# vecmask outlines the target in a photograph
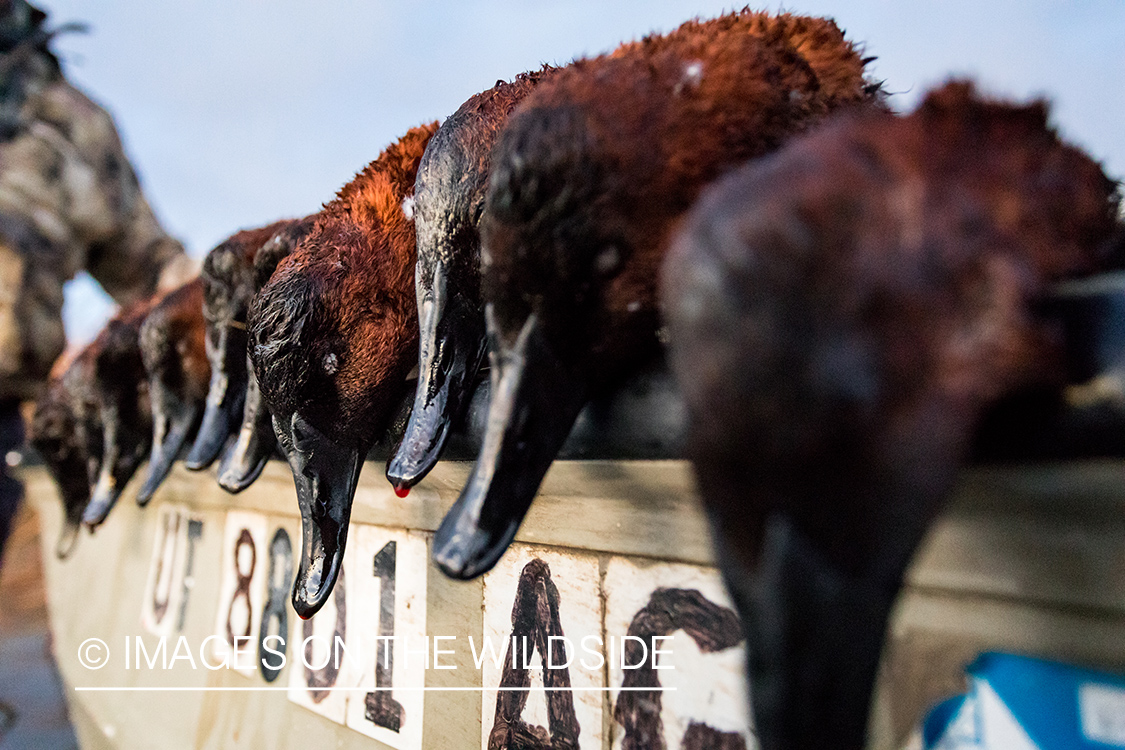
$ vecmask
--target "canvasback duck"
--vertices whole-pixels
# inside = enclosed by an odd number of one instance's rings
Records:
[[[223,453],[218,470],[218,482],[222,488],[232,493],[240,492],[254,482],[261,473],[270,457],[276,453],[277,446],[269,413],[261,401],[259,388],[249,355],[245,354],[246,380],[242,420],[234,438]],[[236,312],[238,319],[245,320],[249,301],[269,279],[281,259],[288,256],[312,227],[315,215],[303,219],[284,222],[250,259],[249,276],[244,276],[239,282],[238,298],[242,299],[241,306]]]
[[[670,359],[690,411],[689,447],[724,578],[744,623],[755,727],[762,750],[863,748],[870,700],[887,620],[911,555],[952,485],[984,408],[1018,389],[1065,382],[1061,329],[1036,311],[1036,302],[1054,281],[1094,273],[1107,265],[1106,241],[1114,231],[1115,187],[1093,160],[1060,140],[1048,123],[1043,101],[1021,106],[983,99],[968,82],[953,82],[929,94],[915,112],[905,117],[870,112],[844,117],[769,157],[753,162],[712,188],[684,222],[662,272],[662,302],[668,324]]]
[[[200,272],[204,297],[203,312],[206,323],[206,347],[211,370],[211,378],[203,418],[191,449],[184,464],[189,470],[198,471],[208,467],[219,457],[231,436],[237,429],[241,418],[247,379],[245,317],[252,291],[252,264],[257,251],[280,230],[290,225],[290,221],[281,221],[259,228],[239,231],[212,249],[205,258]]]
[[[311,617],[323,604],[335,583],[344,551],[352,498],[366,453],[385,428],[395,406],[408,394],[406,377],[417,357],[418,326],[412,278],[416,258],[414,224],[402,205],[411,196],[421,155],[437,124],[413,128],[364,169],[322,211],[296,250],[282,261],[251,303],[248,319],[251,359],[262,397],[271,414],[278,441],[292,468],[302,515],[303,544],[292,597],[295,610],[303,618]]]
[[[439,567],[450,576],[469,579],[490,569],[511,542],[545,474],[585,402],[616,384],[659,350],[655,293],[657,273],[673,228],[704,186],[732,167],[776,149],[784,141],[847,106],[873,106],[881,100],[877,86],[864,78],[865,60],[832,21],[784,14],[773,15],[746,10],[707,21],[690,21],[671,33],[622,46],[611,55],[575,62],[538,86],[519,106],[496,144],[482,222],[482,296],[485,302],[492,384],[488,432],[467,484],[435,534],[432,554]]]
[[[148,383],[140,350],[140,327],[157,300],[151,298],[131,305],[109,321],[93,342],[93,387],[102,434],[102,456],[99,474],[83,516],[83,522],[92,529],[103,522],[127,483],[148,455],[152,438],[152,419]]]
[[[75,437],[80,449],[86,454],[86,469],[85,474],[89,492],[97,483],[104,451],[102,426],[95,382],[95,364],[98,348],[97,338],[80,351],[63,373],[62,378],[65,389],[70,396],[71,409],[75,418]]]
[[[387,467],[386,476],[401,497],[424,477],[440,457],[452,424],[463,418],[474,390],[486,349],[483,311],[480,296],[480,246],[479,223],[483,209],[492,147],[515,107],[557,69],[546,66],[540,70],[519,75],[511,82],[499,81],[493,88],[470,98],[442,124],[428,144],[419,167],[412,204],[416,230],[418,259],[415,271],[415,286],[420,328],[418,374],[413,406],[403,439]]]
[[[203,311],[203,280],[198,277],[163,297],[145,318],[140,329],[139,346],[148,379],[153,431],[148,474],[137,495],[137,503],[144,507],[167,476],[182,448],[191,440],[200,424],[211,376],[205,341],[206,335]]]
[[[80,377],[78,370],[84,370],[92,376],[89,359],[69,358],[64,354],[54,365],[45,389],[36,403],[29,434],[29,442],[42,458],[49,473],[58,486],[63,507],[63,523],[55,550],[58,559],[65,559],[74,548],[81,525],[83,511],[89,501],[91,487],[88,448],[83,439],[84,432],[80,431],[76,396],[71,387]],[[94,461],[100,461],[100,444],[94,456]],[[71,368],[77,368],[68,383],[67,375]]]

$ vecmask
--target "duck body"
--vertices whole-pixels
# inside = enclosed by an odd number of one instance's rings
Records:
[[[144,506],[167,476],[180,452],[195,435],[203,415],[211,373],[206,347],[206,330],[203,307],[203,280],[199,277],[166,294],[145,318],[140,329],[140,351],[148,378],[153,430],[148,476],[138,492],[137,502]]]
[[[711,189],[685,221],[664,267],[662,296],[669,330],[670,359],[689,409],[689,451],[712,527],[720,566],[746,629],[753,712],[762,750],[863,747],[870,698],[886,622],[910,557],[953,483],[983,409],[1003,396],[1027,388],[1066,381],[1059,328],[1036,313],[1035,302],[1054,281],[1096,272],[1107,264],[1104,241],[1114,229],[1113,185],[1090,158],[1061,142],[1047,124],[1045,105],[1014,106],[982,99],[969,84],[957,82],[935,91],[907,118],[872,112],[847,116],[728,177]]]
[[[451,426],[465,416],[486,351],[484,318],[480,295],[480,227],[493,145],[514,109],[539,83],[553,75],[555,68],[545,67],[540,70],[519,75],[511,82],[500,81],[490,90],[474,95],[443,122],[428,144],[419,167],[412,206],[415,221],[418,258],[415,271],[415,288],[420,328],[418,378],[411,415],[401,442],[387,469],[387,479],[403,493],[424,477],[440,457]]]
[[[435,535],[434,560],[451,577],[470,578],[488,570],[507,547],[579,411],[590,398],[619,382],[635,366],[659,354],[656,279],[672,230],[703,187],[737,164],[766,153],[841,107],[874,105],[877,89],[864,78],[864,60],[830,20],[744,11],[708,21],[686,23],[672,33],[624,45],[610,55],[572,63],[535,88],[512,116],[494,151],[482,227],[482,294],[485,304],[492,386],[488,434],[467,485]]]
[[[402,203],[412,196],[419,162],[437,123],[412,129],[358,174],[316,218],[311,230],[277,268],[252,301],[248,319],[250,355],[262,397],[272,417],[275,435],[293,470],[302,516],[303,546],[292,598],[298,615],[310,618],[324,603],[336,579],[344,549],[352,499],[364,458],[408,392],[406,376],[417,358],[418,325],[412,278],[416,259],[414,226]]]
[[[92,529],[103,522],[124,488],[149,453],[152,439],[152,415],[147,377],[140,349],[140,328],[157,300],[149,299],[131,305],[110,320],[93,342],[93,390],[102,437],[102,457],[98,476],[82,521]]]
[[[191,470],[204,470],[218,458],[240,424],[248,378],[246,367],[247,350],[246,312],[254,290],[253,262],[257,252],[277,234],[292,229],[297,220],[285,220],[258,228],[239,231],[212,249],[204,259],[200,275],[203,286],[203,314],[206,321],[206,344],[211,376],[202,422],[184,464]]]

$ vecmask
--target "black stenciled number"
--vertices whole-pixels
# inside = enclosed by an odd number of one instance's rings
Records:
[[[397,544],[391,540],[373,558],[373,575],[381,580],[379,628],[379,635],[385,637],[377,639],[375,669],[375,691],[367,693],[365,697],[365,718],[379,726],[398,733],[405,718],[404,707],[394,699],[390,689],[393,685],[393,649],[388,638],[394,636],[395,577]]]
[[[714,653],[734,646],[742,641],[742,632],[737,615],[730,609],[713,603],[696,590],[658,588],[652,594],[647,605],[634,616],[628,630],[629,635],[639,637],[650,647],[654,636],[666,636],[682,628],[694,640],[703,653]],[[650,649],[646,648],[647,655],[641,668],[625,671],[622,688],[653,688],[649,690],[621,691],[613,717],[625,730],[622,746],[623,750],[645,750],[666,748],[661,713],[661,686]],[[680,750],[746,750],[745,738],[739,733],[722,732],[704,724],[691,722],[684,737]],[[629,641],[625,647],[626,664],[637,664],[642,651],[636,641]]]
[[[559,615],[559,593],[551,578],[549,566],[541,559],[532,559],[521,572],[512,613],[512,630],[500,683],[501,688],[520,688],[515,690],[503,690],[498,693],[493,727],[488,740],[488,750],[506,750],[513,747],[522,750],[577,750],[580,730],[573,702],[570,679],[569,669],[542,669],[545,688],[564,688],[547,692],[549,732],[540,726],[531,726],[521,719],[526,705],[531,677],[522,665],[529,662],[531,654],[537,649],[545,663],[549,636],[564,636]],[[519,654],[520,643],[526,644],[529,634],[533,645],[529,653]]]
[[[252,620],[252,610],[250,592],[251,581],[256,567],[256,548],[249,530],[243,528],[235,544],[234,551],[234,564],[236,576],[236,588],[229,604],[226,622],[226,633],[228,642],[232,647],[236,647],[235,636],[232,629],[231,620],[235,603],[240,597],[244,600],[247,611],[245,629],[239,636],[246,637],[250,635]],[[248,545],[251,554],[249,569],[245,574],[241,571],[239,553],[242,545]]]
[[[312,647],[314,642],[306,642],[304,656],[306,685],[313,703],[320,703],[331,693],[326,689],[334,686],[338,677],[339,668],[335,658],[335,645],[337,637],[344,642],[346,637],[346,622],[345,569],[342,565],[332,594],[336,604],[336,620],[334,633],[329,646],[329,656],[327,664],[322,668],[314,670],[307,665],[313,661]],[[303,621],[303,637],[306,641],[313,636],[313,618]]]
[[[176,558],[176,544],[181,521],[181,513],[175,512],[165,516],[162,528],[162,536],[156,562],[156,566],[151,603],[152,614],[154,623],[161,624],[168,609],[174,575],[173,568]],[[162,587],[162,579],[167,575],[167,585]]]
[[[194,584],[193,572],[194,568],[194,557],[196,544],[202,535],[203,521],[191,518],[188,522],[187,545],[187,552],[182,583],[182,593],[176,628],[178,632],[182,632],[184,627],[190,591]]]
[[[281,667],[267,667],[266,640],[271,634],[271,626],[276,619],[276,633],[281,638],[279,647],[272,650],[280,653],[282,661],[287,650],[288,621],[287,610],[288,593],[293,570],[292,546],[289,536],[284,528],[278,528],[270,543],[270,564],[268,576],[269,586],[268,599],[263,609],[259,633],[258,656],[260,673],[266,682],[273,682],[280,675]],[[274,659],[279,659],[275,654],[267,654]]]

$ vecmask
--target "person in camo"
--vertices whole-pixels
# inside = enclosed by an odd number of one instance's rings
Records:
[[[66,346],[62,320],[63,284],[81,270],[86,270],[122,306],[185,281],[195,269],[180,243],[164,232],[143,194],[109,114],[68,82],[49,46],[54,34],[75,29],[69,25],[50,32],[45,25],[46,13],[22,0],[0,0],[0,563],[10,524],[22,495],[22,486],[8,474],[4,457],[24,441],[18,403],[38,397],[54,361]]]

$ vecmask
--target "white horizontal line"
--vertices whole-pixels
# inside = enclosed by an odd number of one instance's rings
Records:
[[[676,687],[624,687],[614,688],[592,687],[553,688],[535,687],[522,688],[514,687],[434,687],[398,687],[390,688],[342,687],[306,688],[308,692],[373,692],[377,691],[398,692],[421,691],[474,691],[481,692],[492,691],[505,692],[509,691],[580,692],[609,692],[613,691],[626,692],[634,691],[657,692],[676,691]],[[266,691],[290,691],[289,686],[213,687],[166,687],[162,686],[144,687],[86,687],[76,686],[72,690],[86,692],[243,692]]]

